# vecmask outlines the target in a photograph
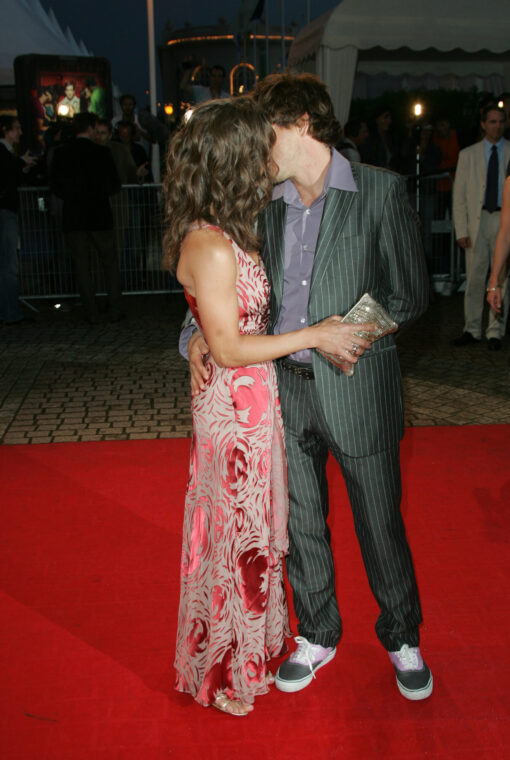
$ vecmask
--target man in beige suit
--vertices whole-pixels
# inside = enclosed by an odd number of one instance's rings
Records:
[[[487,277],[490,267],[499,226],[503,184],[510,157],[510,142],[503,138],[506,116],[503,109],[489,105],[482,112],[481,125],[485,135],[483,140],[462,150],[459,156],[453,195],[453,211],[457,242],[465,250],[466,262],[466,286],[464,306],[465,322],[463,334],[452,342],[457,347],[479,342],[482,336],[482,318]],[[486,333],[489,350],[500,350],[505,324],[491,310]]]

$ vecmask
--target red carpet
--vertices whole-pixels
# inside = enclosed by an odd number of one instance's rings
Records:
[[[190,698],[173,692],[172,662],[176,620],[181,525],[189,440],[169,440],[0,447],[2,503],[1,686],[0,757],[4,760],[189,760],[224,758],[302,760],[318,758],[401,760],[497,760],[509,757],[510,726],[509,569],[510,442],[508,426],[408,429],[403,446],[404,512],[419,579],[425,623],[422,627],[422,648],[435,677],[435,693],[424,703],[409,703],[398,694],[390,665],[372,630],[377,612],[366,582],[341,478],[334,462],[330,467],[332,506],[331,524],[337,561],[337,580],[345,633],[336,658],[307,690],[291,696],[273,691],[257,701],[254,714],[240,720],[195,705]]]

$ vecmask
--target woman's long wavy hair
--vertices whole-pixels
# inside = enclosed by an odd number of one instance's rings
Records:
[[[163,267],[173,272],[178,261],[180,245],[192,223],[201,220],[216,225],[226,232],[245,250],[257,250],[260,242],[254,230],[256,218],[271,199],[272,187],[272,169],[271,150],[275,136],[270,124],[262,111],[249,96],[240,98],[210,101],[195,108],[190,117],[172,137],[167,154],[167,171],[164,183],[166,229],[163,239],[164,256]]]

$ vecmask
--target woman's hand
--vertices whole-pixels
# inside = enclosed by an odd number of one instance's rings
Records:
[[[497,314],[501,313],[502,307],[501,287],[489,284],[487,291],[487,300],[492,310]]]
[[[192,335],[188,343],[188,352],[190,373],[191,395],[196,396],[205,389],[210,372],[205,363],[209,354],[209,348],[202,335],[198,329]]]
[[[332,315],[312,327],[319,332],[316,348],[321,351],[339,356],[351,363],[356,363],[361,355],[370,348],[373,341],[368,340],[360,336],[360,333],[375,333],[376,327],[374,323],[353,324],[342,322],[341,316]]]

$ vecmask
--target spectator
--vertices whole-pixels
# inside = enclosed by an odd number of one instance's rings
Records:
[[[117,134],[119,142],[127,148],[130,152],[137,168],[145,167],[146,172],[139,175],[142,179],[146,179],[149,182],[153,182],[152,174],[149,168],[148,156],[142,145],[135,140],[137,132],[135,124],[131,121],[121,120],[117,122]]]
[[[388,107],[381,105],[374,113],[369,136],[360,148],[360,154],[363,162],[376,166],[386,168],[397,169],[398,165],[399,152],[397,142],[391,130],[393,119],[392,112]]]
[[[483,139],[484,135],[481,125],[484,110],[490,106],[497,107],[497,102],[493,95],[485,94],[480,100],[478,104],[478,110],[476,123],[472,124],[463,125],[462,129],[459,128],[458,133],[459,145],[461,149],[471,145]]]
[[[112,155],[121,184],[134,184],[142,181],[149,172],[145,163],[137,166],[131,152],[130,145],[123,142],[112,140],[113,134],[111,123],[106,119],[101,118],[97,120],[95,128],[95,139],[98,144],[108,147]]]
[[[344,137],[341,143],[337,146],[337,150],[346,158],[350,161],[361,162],[360,148],[366,141],[369,135],[368,128],[366,122],[360,119],[351,119],[345,126],[343,132]]]
[[[135,125],[134,141],[138,142],[145,141],[141,144],[148,153],[151,138],[150,134],[141,127],[136,107],[136,100],[133,95],[126,93],[119,98],[119,104],[121,108],[122,115],[113,119],[112,124],[115,129],[120,121],[129,122]]]
[[[503,185],[506,168],[510,159],[510,142],[503,139],[506,115],[504,110],[490,104],[483,110],[481,126],[485,135],[484,140],[460,151],[453,196],[454,221],[458,245],[465,250],[466,262],[466,287],[464,305],[465,320],[464,333],[453,341],[454,346],[464,346],[480,342],[482,334],[482,321],[487,275],[490,268],[499,227]],[[489,350],[501,349],[502,326],[491,309],[486,335]]]
[[[32,166],[36,160],[28,151],[21,157],[16,157],[15,148],[19,143],[22,132],[19,120],[13,116],[4,115],[0,117],[0,315],[5,325],[16,325],[30,320],[24,317],[20,309],[18,297],[18,257],[17,253],[18,235],[18,187],[22,180],[24,172]]]
[[[207,100],[230,97],[230,93],[223,89],[226,73],[223,66],[216,64],[210,69],[209,78],[209,86],[205,86],[200,84],[193,84],[192,78],[193,70],[191,66],[185,69],[180,85],[184,95],[194,103],[198,104]]]
[[[434,144],[440,149],[441,155],[441,160],[439,166],[439,172],[449,172],[452,179],[454,178],[459,154],[459,145],[456,130],[451,127],[450,120],[444,116],[440,116],[435,121],[435,127],[433,137]],[[437,189],[439,193],[447,193],[451,191],[452,185],[452,181],[446,178],[442,180],[438,180]]]
[[[72,124],[77,138],[58,147],[55,152],[51,168],[51,185],[56,195],[63,199],[63,230],[75,266],[80,294],[87,322],[97,324],[99,320],[95,299],[95,290],[93,280],[91,250],[96,251],[103,266],[108,297],[109,319],[114,322],[122,318],[120,307],[121,295],[119,265],[114,241],[113,220],[110,197],[119,190],[120,182],[111,153],[106,147],[98,145],[94,140],[97,117],[92,113],[83,112],[76,115]]]

